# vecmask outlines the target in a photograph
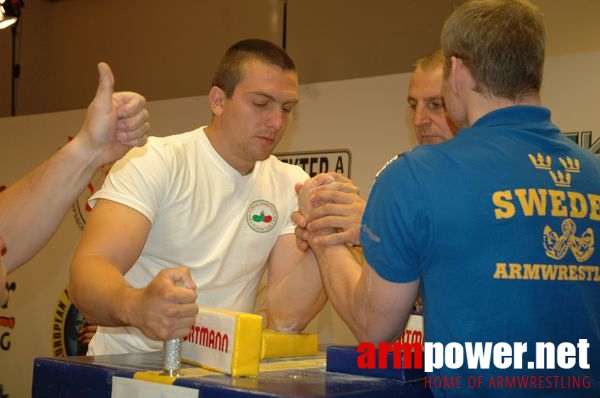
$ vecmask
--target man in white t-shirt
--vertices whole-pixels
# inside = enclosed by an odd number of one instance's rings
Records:
[[[89,322],[100,325],[89,347],[90,355],[160,350],[163,340],[186,336],[194,323],[199,306],[250,312],[253,308],[258,286],[264,271],[268,269],[266,309],[271,327],[279,330],[301,331],[326,302],[317,265],[311,252],[304,253],[296,247],[291,215],[297,204],[294,185],[309,178],[301,168],[278,161],[271,153],[282,137],[298,98],[298,80],[294,62],[280,47],[264,40],[250,39],[238,42],[228,49],[218,66],[208,95],[213,117],[208,125],[192,131],[163,138],[151,137],[146,146],[135,151],[114,165],[103,186],[90,200],[94,206],[72,263],[69,291],[73,302]]]

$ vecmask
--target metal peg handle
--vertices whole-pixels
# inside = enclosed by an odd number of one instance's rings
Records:
[[[164,341],[163,352],[163,374],[164,374],[170,377],[176,377],[180,375],[179,373],[181,368],[182,343],[183,339],[181,338],[175,338]]]
[[[180,376],[183,338],[174,338],[164,341],[163,348],[163,370],[162,374],[166,375],[170,377],[176,377]],[[175,282],[175,287],[181,287],[185,285],[182,280]]]

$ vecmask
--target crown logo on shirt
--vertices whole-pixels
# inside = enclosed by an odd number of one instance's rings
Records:
[[[559,170],[557,171],[549,171],[550,174],[556,186],[563,187],[569,187],[571,183],[571,174],[569,173],[565,173]]]
[[[544,155],[540,153],[534,154],[527,154],[533,166],[537,169],[548,171],[556,187],[571,187],[572,173],[579,173],[581,169],[580,161],[569,156],[563,157],[557,157],[560,165],[552,169],[552,158],[548,155]]]
[[[552,162],[552,158],[548,155],[544,157],[541,153],[537,153],[537,155],[535,156],[531,154],[528,154],[530,160],[536,169],[550,170]]]
[[[567,157],[563,159],[562,157],[559,157],[559,161],[563,166],[566,172],[572,172],[570,173],[576,172],[576,173],[580,172],[580,163],[578,159],[572,159],[571,157]]]

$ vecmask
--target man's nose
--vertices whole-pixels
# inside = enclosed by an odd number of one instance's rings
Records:
[[[272,128],[277,131],[284,127],[286,122],[286,116],[282,108],[275,107],[269,114],[266,122],[266,126]]]
[[[415,127],[420,127],[431,122],[429,113],[425,108],[421,106],[417,106],[413,114],[413,123]]]

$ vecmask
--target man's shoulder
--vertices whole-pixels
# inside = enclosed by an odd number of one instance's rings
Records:
[[[202,132],[202,127],[194,130],[183,132],[162,136],[152,136],[148,137],[148,145],[158,146],[169,145],[173,145],[184,144],[192,140],[199,140],[202,136],[198,133]]]
[[[390,164],[404,155],[404,153],[400,153],[395,155],[386,162],[379,170],[375,175],[375,179],[377,179],[380,175]]]

